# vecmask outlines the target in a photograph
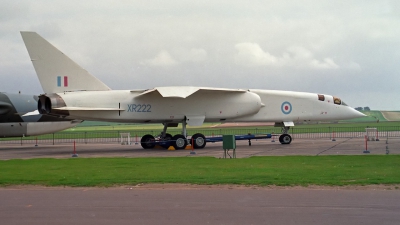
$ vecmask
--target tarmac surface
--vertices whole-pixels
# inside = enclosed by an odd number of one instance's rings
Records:
[[[329,224],[400,224],[400,185],[384,186],[380,185],[363,187],[278,187],[237,186],[233,185],[210,186],[175,184],[154,184],[147,185],[100,188],[41,187],[31,186],[6,187],[0,188],[0,212],[1,224],[168,224]],[[250,147],[247,141],[237,141],[236,154],[238,158],[257,156],[310,155],[333,155],[400,154],[400,139],[392,139],[366,143],[370,153],[364,153],[366,146],[363,138],[342,138],[335,141],[328,139],[296,139],[289,145],[282,145],[269,139],[253,141]],[[76,153],[81,157],[191,157],[207,156],[223,158],[222,143],[207,143],[206,148],[194,150],[196,154],[190,154],[192,150],[182,150],[170,151],[163,149],[144,150],[138,145],[125,145],[105,143],[96,144],[76,144]],[[4,144],[0,142],[0,160],[39,158],[70,158],[74,149],[72,144],[40,144],[36,147],[32,144]]]
[[[364,138],[339,138],[334,141],[328,139],[294,139],[290,145],[282,145],[277,141],[273,142],[269,139],[252,140],[250,147],[247,140],[236,141],[236,158],[242,158],[256,156],[273,156],[296,155],[364,155],[365,149],[370,152],[366,154],[400,154],[400,139],[392,139],[376,141],[369,141],[366,143]],[[75,150],[79,157],[178,157],[189,156],[193,157],[200,156],[207,156],[221,158],[225,155],[222,146],[222,142],[215,143],[208,143],[204,149],[194,149],[195,154],[190,154],[192,150],[181,150],[169,151],[161,147],[153,149],[142,149],[141,144],[122,145],[118,143],[76,143]],[[53,145],[50,143],[40,144],[36,148],[34,143],[24,144],[5,144],[0,142],[0,160],[11,159],[50,158],[70,158],[74,151],[74,143],[57,144]],[[227,152],[232,156],[233,150]]]
[[[328,225],[347,224],[363,224],[367,225],[386,224],[399,224],[400,218],[400,192],[384,190],[332,190],[237,188],[156,188],[87,188],[36,188],[16,188],[0,189],[0,210],[1,224],[28,224],[32,225],[53,224],[153,224],[227,224],[231,225],[238,224],[324,224]]]

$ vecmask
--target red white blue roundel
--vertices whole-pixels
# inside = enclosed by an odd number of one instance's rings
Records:
[[[292,106],[290,102],[285,101],[285,102],[282,103],[281,108],[282,113],[286,114],[290,114],[292,110]]]

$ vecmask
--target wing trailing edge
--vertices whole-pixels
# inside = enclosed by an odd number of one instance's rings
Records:
[[[53,109],[60,110],[77,111],[123,111],[126,109],[118,108],[106,108],[84,107],[58,107]]]

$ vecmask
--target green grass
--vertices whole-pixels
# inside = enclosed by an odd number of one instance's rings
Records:
[[[373,122],[379,120],[380,122],[384,122],[388,120],[382,115],[381,111],[376,110],[366,111],[363,110],[359,112],[361,112],[368,116],[366,117],[359,118],[348,120],[345,121],[348,122]]]
[[[333,131],[340,132],[365,132],[365,128],[370,127],[376,127],[381,131],[396,131],[400,129],[400,121],[394,122],[375,122],[345,123],[317,124],[302,124],[294,126],[289,133],[329,133]],[[148,134],[159,135],[163,127],[160,125],[119,125],[117,126],[104,126],[100,128],[98,127],[88,127],[72,128],[66,131],[58,132],[60,134],[87,132],[86,136],[90,139],[90,135],[98,137],[100,135],[108,138],[110,134],[116,134],[112,137],[119,137],[119,132],[130,132],[131,136]],[[206,125],[202,127],[188,127],[187,130],[189,134],[202,133],[206,135],[216,134],[214,135],[225,134],[245,134],[250,133],[254,134],[261,133],[281,133],[281,128],[279,127],[268,126],[250,127],[235,127],[211,128]],[[175,134],[181,133],[181,124],[176,128],[168,128],[168,133]]]
[[[219,159],[207,157],[157,158],[92,158],[46,159],[14,160],[0,161],[0,186],[15,185],[75,186],[98,186],[131,185],[142,183],[177,183],[200,184],[223,184],[292,186],[297,185],[305,186],[310,185],[339,185],[400,184],[400,155],[387,155],[379,156],[371,155],[369,156],[291,156],[269,157],[255,157],[239,159]]]
[[[73,128],[71,128],[65,131],[75,132],[80,131],[80,132],[101,131],[115,131],[138,130],[161,130],[163,129],[163,125],[161,123],[157,124],[143,124],[145,123],[137,124],[131,124],[117,123],[95,122],[91,121],[90,120],[88,124],[85,120],[82,124],[80,124]],[[188,126],[189,129],[206,129],[212,127],[213,125],[217,125],[221,123],[204,123],[202,126],[198,127],[192,127]],[[170,128],[167,129],[169,130],[181,130],[182,128],[182,124],[179,124],[179,126],[175,128],[174,127]]]
[[[162,129],[162,125],[155,124],[143,125],[130,125],[118,124],[120,125],[106,126],[82,127],[75,127],[58,133],[88,132],[130,132],[143,132],[152,131],[160,133]],[[377,123],[376,120],[372,122],[344,123],[331,123],[309,124],[303,124],[295,125],[294,129],[295,128],[303,129],[307,129],[334,128],[357,128],[364,129],[364,132],[366,127],[396,127],[400,127],[400,121],[392,122],[381,122]],[[266,129],[271,130],[277,130],[280,132],[281,127],[265,126],[239,127],[217,127],[213,128],[206,125],[199,127],[188,127],[187,130],[192,133],[203,132],[201,131],[208,130],[221,131],[228,130],[232,131],[251,130],[257,130],[255,129],[264,130]],[[180,133],[182,128],[180,123],[178,127],[167,128],[169,133]]]

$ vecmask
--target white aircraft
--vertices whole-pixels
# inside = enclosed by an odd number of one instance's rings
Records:
[[[183,86],[157,87],[146,90],[112,90],[106,85],[85,70],[35,32],[21,32],[21,34],[45,94],[39,95],[38,109],[41,114],[57,115],[64,118],[86,120],[139,123],[162,123],[164,128],[159,137],[160,140],[170,140],[175,149],[184,149],[189,142],[193,142],[194,148],[204,148],[206,144],[205,136],[199,133],[193,135],[191,141],[187,141],[186,125],[199,126],[206,122],[275,122],[275,125],[283,127],[279,140],[281,144],[291,144],[292,138],[288,133],[289,128],[297,121],[319,121],[351,119],[366,116],[348,106],[339,98],[328,95],[299,92],[268,90],[244,89],[234,89],[203,87]],[[151,135],[144,135],[141,140],[142,148],[153,148],[155,138]],[[168,127],[176,126],[182,122],[182,134],[172,136],[166,132]]]

